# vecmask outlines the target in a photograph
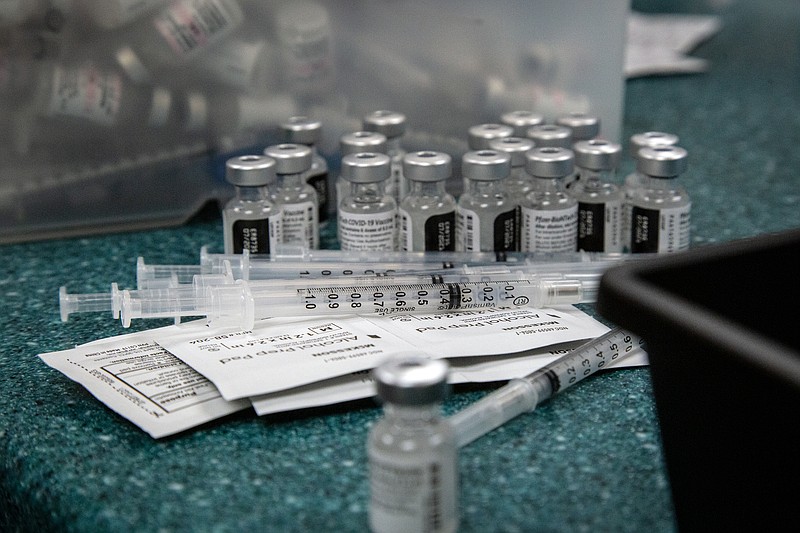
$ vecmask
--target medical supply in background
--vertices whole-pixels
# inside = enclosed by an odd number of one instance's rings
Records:
[[[227,202],[222,211],[225,254],[241,253],[245,250],[251,253],[268,254],[282,239],[282,208],[273,204],[270,198],[268,187],[276,182],[275,160],[265,156],[247,155],[229,159],[226,163],[226,180],[235,187],[235,197]]]
[[[406,154],[403,159],[403,175],[410,184],[410,191],[399,205],[399,249],[403,251],[454,251],[456,247],[456,199],[445,190],[446,181],[452,176],[452,157],[442,152],[420,151]]]
[[[500,120],[502,124],[509,126],[513,128],[513,136],[518,137],[525,137],[529,128],[544,123],[544,118],[541,114],[525,110],[518,110],[502,114]]]
[[[507,125],[491,123],[486,123],[473,126],[468,129],[468,145],[471,151],[475,151],[489,149],[489,142],[498,138],[513,136],[514,132],[513,128]]]
[[[688,154],[686,150],[677,146],[657,146],[639,149],[635,168],[643,175],[642,185],[635,190],[631,199],[631,252],[638,253],[647,252],[651,253],[674,252],[688,249],[690,244],[690,221],[691,201],[687,191],[676,179],[686,170]]]
[[[619,186],[613,183],[614,173],[619,164],[622,149],[619,144],[603,140],[596,139],[576,142],[573,146],[575,157],[575,165],[581,177],[567,193],[578,201],[578,224],[577,249],[592,252],[623,252],[623,235],[624,195]]]
[[[406,129],[406,117],[401,113],[388,110],[377,110],[363,117],[362,126],[365,131],[374,131],[382,134],[387,138],[386,151],[392,161],[392,174],[387,184],[386,192],[395,198],[398,205],[408,192],[409,186],[403,175],[403,158],[406,152],[402,146],[402,139]]]
[[[342,250],[394,250],[396,245],[396,229],[397,207],[395,199],[385,193],[385,184],[391,175],[391,160],[388,155],[371,152],[361,152],[343,156],[341,167],[341,176],[349,185],[349,189],[340,200],[337,214],[340,246]]]
[[[448,422],[452,425],[459,447],[468,444],[522,413],[533,411],[539,404],[565,389],[617,361],[633,353],[643,345],[643,341],[632,334],[617,328],[595,339],[591,340],[542,368],[522,378],[516,379],[448,418]]]
[[[455,532],[458,526],[458,447],[453,429],[441,413],[441,403],[447,395],[449,364],[445,361],[406,356],[385,362],[373,371],[377,394],[384,406],[384,416],[370,429],[367,445],[369,468],[370,501],[368,514],[370,528],[374,533]]]
[[[572,132],[570,128],[553,124],[540,124],[542,125],[533,126],[527,130],[526,137],[532,140],[537,148],[556,147],[571,149],[573,143]]]
[[[574,165],[574,155],[571,149],[553,147],[535,148],[527,153],[526,171],[535,178],[535,187],[523,200],[521,210],[522,225],[521,236],[521,250],[528,252],[541,252],[552,253],[574,251],[577,245],[577,201],[566,193],[564,185],[564,178],[572,173]]]
[[[283,133],[285,142],[306,145],[312,150],[312,160],[311,167],[306,175],[306,182],[316,190],[318,204],[318,218],[320,227],[324,227],[335,210],[332,204],[333,194],[331,177],[326,159],[320,155],[317,146],[321,137],[322,122],[303,116],[294,116],[281,123],[280,127]]]
[[[516,228],[516,206],[505,191],[503,183],[509,176],[511,169],[511,157],[508,153],[485,149],[465,153],[462,158],[462,172],[466,190],[459,197],[457,206],[456,250],[489,252],[514,251],[520,249],[517,240],[519,233]]]
[[[678,136],[670,133],[655,131],[649,131],[632,135],[629,141],[629,154],[631,158],[635,163],[638,158],[638,153],[641,148],[660,146],[670,146],[677,145],[679,141]],[[630,240],[631,200],[636,189],[641,186],[644,176],[634,168],[634,171],[629,174],[625,178],[623,188],[625,200],[625,212],[623,220],[624,250],[630,252]]]
[[[318,201],[315,188],[306,182],[306,175],[312,166],[312,150],[306,145],[286,143],[267,147],[263,154],[275,160],[276,185],[270,193],[271,200],[282,209],[282,243],[299,243],[311,249],[319,248]]]

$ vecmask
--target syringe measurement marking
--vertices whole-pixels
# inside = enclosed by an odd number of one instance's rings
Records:
[[[545,374],[552,386],[553,395],[562,389],[570,386],[601,369],[609,363],[614,361],[622,355],[630,352],[635,348],[634,344],[642,345],[643,341],[622,330],[604,340],[605,342],[591,346],[597,352],[592,355],[587,355],[583,352],[578,353],[550,369]],[[609,360],[606,355],[605,351],[611,352]]]
[[[530,280],[515,280],[492,282],[470,282],[439,284],[433,283],[429,284],[360,286],[333,288],[313,288],[298,289],[298,295],[308,311],[336,310],[346,312],[348,303],[350,309],[362,311],[365,303],[371,303],[376,314],[387,314],[405,311],[433,311],[458,310],[493,307],[509,303],[515,307],[527,305],[529,297],[515,295],[519,284],[531,285]]]

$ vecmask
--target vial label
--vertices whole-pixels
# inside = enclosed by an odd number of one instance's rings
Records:
[[[75,69],[67,69],[58,65],[53,71],[53,82],[49,110],[50,115],[59,115],[82,118],[98,123],[109,125],[114,122],[119,110],[122,90],[122,81],[119,75],[113,74],[104,74],[93,66],[87,66]]]
[[[578,207],[576,205],[569,208],[557,210],[541,210],[522,207],[523,228],[522,251],[547,253],[575,251],[577,244],[577,216]]]
[[[247,220],[238,220],[234,222],[232,226],[233,236],[233,253],[240,254],[245,250],[254,254],[268,254],[279,242],[281,235],[281,222],[280,217],[270,217],[265,219]]]
[[[342,250],[395,250],[395,237],[396,212],[391,211],[374,214],[340,213],[338,225],[340,245]]]
[[[429,216],[424,222],[422,239],[424,244],[423,251],[455,251],[456,235],[456,212],[452,212]],[[414,233],[415,225],[411,215],[404,210],[399,210],[399,251],[414,251]]]
[[[457,489],[455,480],[456,476],[454,465],[437,462],[428,463],[392,461],[387,457],[376,457],[376,453],[370,455],[370,525],[373,531],[385,533],[416,531],[437,532],[454,530],[457,519],[456,501],[453,495]]]
[[[282,223],[283,243],[300,243],[312,249],[319,249],[319,229],[317,215],[317,205],[313,202],[304,202],[292,204],[282,204],[283,218]]]
[[[236,14],[229,2],[225,2],[221,0],[182,0],[174,3],[165,13],[154,20],[154,24],[169,46],[177,56],[183,57],[198,49],[204,47],[215,38],[231,29],[236,25],[237,19]]]
[[[680,207],[664,209],[649,209],[633,206],[631,210],[631,253],[666,253],[689,249],[690,231],[690,215],[691,203]]]
[[[403,174],[402,165],[402,157],[393,157],[391,163],[391,174],[389,179],[387,182],[386,194],[394,197],[398,205],[405,195],[404,186],[405,179]]]
[[[491,222],[491,233],[488,237],[488,242],[482,243],[482,226],[484,222],[476,212],[460,207],[459,206],[456,230],[456,243],[464,251],[518,251],[518,244],[516,226],[516,208],[499,214]]]
[[[310,185],[316,190],[318,201],[318,221],[321,223],[328,220],[328,212],[330,208],[330,201],[329,186],[328,182],[329,176],[329,172],[323,172],[308,177],[307,182]]]
[[[622,222],[623,206],[622,202],[592,203],[578,202],[578,226],[577,249],[592,252],[621,252],[623,244],[622,239]]]

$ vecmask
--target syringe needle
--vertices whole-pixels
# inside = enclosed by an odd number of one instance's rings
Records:
[[[588,342],[540,369],[523,378],[517,378],[452,416],[448,419],[455,431],[458,445],[464,446],[521,414],[532,411],[542,402],[555,394],[634,352],[636,348],[642,345],[641,339],[618,328]]]

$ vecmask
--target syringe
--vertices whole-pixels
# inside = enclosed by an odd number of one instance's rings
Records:
[[[332,314],[351,314],[381,316],[414,313],[438,313],[491,308],[532,306],[537,308],[594,301],[601,272],[577,280],[547,273],[541,275],[514,272],[495,275],[484,274],[447,276],[442,274],[423,283],[397,283],[390,278],[383,283],[353,285],[344,280],[333,283],[331,279],[326,286],[310,286],[306,288],[295,288],[270,281],[237,280],[234,284],[145,290],[121,291],[120,318],[127,328],[133,318],[176,318],[186,316],[206,316],[209,322],[218,325],[232,325],[251,330],[256,319],[278,316],[302,316]]]
[[[525,377],[512,380],[507,384],[468,407],[451,416],[449,420],[454,429],[459,447],[463,446],[482,436],[522,413],[533,411],[539,404],[572,385],[632,353],[643,344],[643,340],[628,332],[618,328],[588,342],[540,369]]]

